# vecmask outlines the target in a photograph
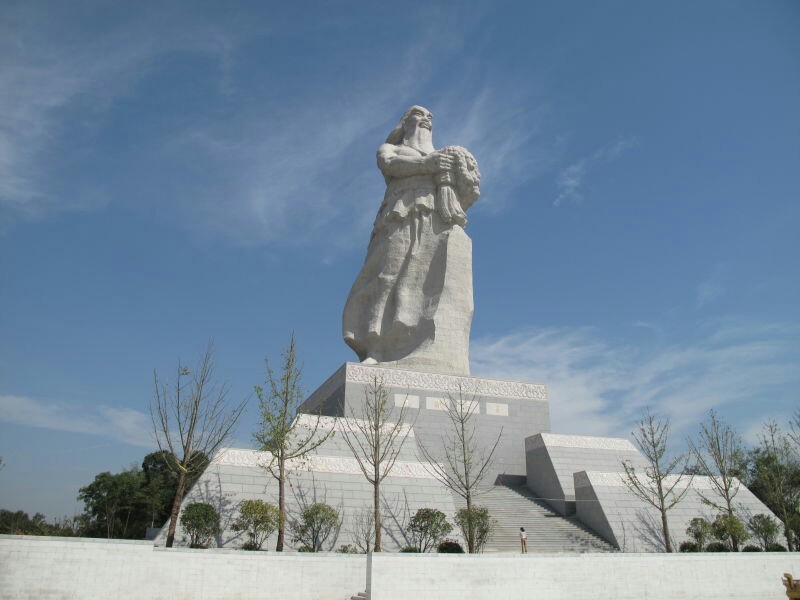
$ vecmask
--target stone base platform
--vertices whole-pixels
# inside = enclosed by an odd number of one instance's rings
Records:
[[[444,437],[451,428],[446,409],[446,403],[460,399],[477,402],[474,423],[478,446],[489,451],[502,430],[500,442],[495,452],[492,470],[485,483],[492,484],[499,480],[508,483],[524,484],[526,474],[525,439],[530,436],[551,431],[547,388],[543,384],[441,374],[353,363],[345,363],[304,402],[300,410],[305,413],[319,413],[326,416],[337,417],[359,413],[369,386],[377,381],[383,384],[396,408],[406,405],[405,422],[413,423],[416,444],[422,445],[435,457],[440,458]]]

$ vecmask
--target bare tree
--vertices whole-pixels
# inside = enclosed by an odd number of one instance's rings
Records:
[[[303,368],[297,363],[295,336],[291,334],[289,344],[284,351],[280,375],[276,377],[267,360],[265,361],[267,390],[259,385],[254,387],[259,401],[260,415],[259,430],[253,435],[263,451],[268,451],[271,456],[269,462],[262,465],[278,482],[279,496],[279,513],[276,551],[284,551],[287,517],[285,488],[289,461],[302,460],[327,440],[333,433],[333,429],[319,434],[321,418],[319,413],[302,419],[298,413],[298,409],[304,398],[300,383]]]
[[[491,447],[480,445],[477,439],[474,418],[478,410],[477,392],[467,394],[459,384],[456,396],[448,394],[445,410],[451,424],[442,439],[441,453],[435,452],[421,444],[419,448],[426,462],[429,472],[448,488],[464,499],[469,516],[473,514],[473,499],[483,491],[481,485],[488,473],[493,460],[493,456],[502,436],[502,428]],[[466,539],[469,553],[478,551],[478,531],[471,525],[467,528]],[[472,524],[475,520],[470,518],[467,523]]]
[[[352,521],[351,536],[356,547],[360,552],[365,553],[371,552],[374,545],[375,534],[374,519],[374,509],[364,508],[358,511]]]
[[[406,440],[413,426],[404,422],[407,411],[405,401],[397,411],[389,399],[389,395],[381,379],[374,377],[365,390],[363,403],[358,410],[351,409],[351,414],[345,416],[342,421],[341,431],[363,474],[373,488],[374,552],[381,552],[381,530],[380,487],[384,479],[389,475]]]
[[[625,472],[624,483],[636,497],[657,509],[660,514],[663,539],[666,552],[673,552],[666,513],[680,502],[689,490],[693,476],[686,474],[689,454],[676,455],[671,460],[667,456],[667,446],[670,424],[668,419],[658,419],[648,411],[632,434],[638,446],[648,463],[643,472],[637,471],[630,461],[623,461],[622,465]]]
[[[793,416],[790,421],[790,430],[788,436],[791,441],[794,445],[796,454],[800,454],[800,410],[798,410]]]
[[[709,421],[701,424],[697,442],[689,440],[689,448],[696,462],[697,470],[707,475],[712,486],[722,502],[698,491],[704,503],[731,516],[735,516],[733,501],[740,488],[740,478],[746,474],[746,462],[745,451],[739,437],[730,426],[720,419],[713,409],[709,413]],[[738,552],[738,544],[734,538],[733,543],[733,550]]]
[[[232,407],[227,406],[227,384],[218,385],[214,380],[213,345],[210,341],[196,369],[192,371],[179,361],[174,385],[160,379],[154,370],[154,396],[150,406],[154,435],[159,448],[168,464],[178,475],[178,483],[171,510],[166,546],[172,547],[174,540],[179,510],[190,480],[197,476],[211,458],[230,436],[246,405],[246,400]]]

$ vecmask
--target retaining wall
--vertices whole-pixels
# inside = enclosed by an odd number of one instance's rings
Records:
[[[781,582],[783,572],[800,574],[800,553],[680,554],[653,554],[593,553],[565,555],[389,555],[372,555],[372,600],[497,600],[502,599],[571,600],[582,598],[617,600],[708,600],[727,599],[756,600],[785,599],[785,589]]]
[[[155,548],[148,542],[14,536],[0,536],[0,597],[4,600],[31,599],[130,600],[247,600],[251,599],[344,600],[366,588],[367,558],[363,555],[315,554]],[[681,554],[623,554],[523,555],[509,554],[475,555],[397,554],[371,555],[371,600],[494,600],[510,598],[548,600],[583,598],[623,600],[739,599],[753,600],[786,598],[780,578],[785,571],[800,577],[800,553]]]
[[[366,558],[362,555],[255,552],[216,549],[204,550],[154,548],[152,542],[95,540],[82,538],[55,538],[0,535],[0,597],[4,600],[110,600],[261,600],[275,598],[297,600],[344,600],[365,589]]]

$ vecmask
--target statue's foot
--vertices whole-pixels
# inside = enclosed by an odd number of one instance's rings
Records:
[[[369,365],[378,364],[377,360],[371,357],[368,357],[361,361],[361,364]]]

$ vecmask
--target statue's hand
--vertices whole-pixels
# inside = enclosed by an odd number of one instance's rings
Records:
[[[450,170],[453,166],[453,160],[449,155],[443,154],[437,151],[429,155],[425,158],[426,167],[432,172],[436,173]]]

